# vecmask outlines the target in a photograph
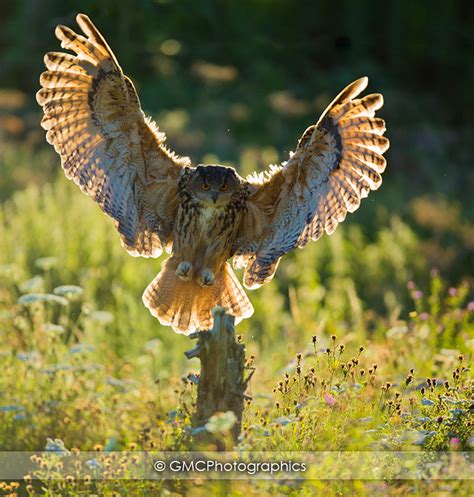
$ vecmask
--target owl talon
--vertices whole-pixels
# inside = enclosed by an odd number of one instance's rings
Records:
[[[184,281],[188,281],[191,279],[192,275],[192,265],[190,262],[186,261],[182,261],[178,266],[175,272],[175,273],[180,279]]]
[[[211,270],[207,269],[202,269],[204,270],[201,270],[198,276],[197,280],[200,286],[204,287],[207,286],[211,286],[214,284],[215,278],[214,274]]]

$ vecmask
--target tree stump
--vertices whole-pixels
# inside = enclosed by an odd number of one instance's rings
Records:
[[[198,357],[201,362],[201,371],[198,382],[198,392],[196,408],[192,421],[194,427],[201,427],[205,425],[211,416],[217,412],[233,411],[237,419],[231,431],[236,442],[241,431],[242,416],[245,398],[250,398],[244,394],[253,371],[245,378],[246,367],[245,362],[245,345],[236,341],[234,331],[234,318],[226,313],[223,308],[213,308],[214,324],[211,330],[195,332],[189,338],[198,339],[197,346],[185,353],[188,359]]]

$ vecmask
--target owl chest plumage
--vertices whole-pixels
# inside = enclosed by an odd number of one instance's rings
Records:
[[[214,251],[216,256],[220,256],[224,260],[230,257],[232,247],[237,235],[243,212],[242,203],[233,203],[221,208],[201,205],[190,198],[184,197],[180,203],[174,229],[173,253],[184,258],[198,258],[207,251]]]

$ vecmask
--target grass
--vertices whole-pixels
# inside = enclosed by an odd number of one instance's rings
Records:
[[[239,448],[254,451],[382,450],[450,451],[472,449],[472,373],[470,369],[474,342],[472,277],[467,270],[473,229],[459,204],[448,199],[418,196],[407,206],[394,185],[386,184],[331,236],[286,256],[273,282],[249,294],[256,314],[238,326],[256,371],[248,390],[253,399],[246,404]],[[161,326],[141,304],[142,291],[160,269],[161,261],[130,258],[122,249],[112,222],[59,173],[55,155],[33,140],[16,141],[3,139],[0,154],[1,177],[0,244],[0,450],[41,450],[56,438],[69,449],[104,452],[131,448],[186,451],[207,448],[190,431],[190,417],[197,390],[187,375],[200,369],[197,360],[187,361],[182,353],[193,346],[188,339]],[[468,496],[467,487],[458,481],[338,482],[315,480],[284,482],[193,482],[143,482],[32,481],[25,474],[25,481],[0,483],[0,495],[177,495],[191,490],[193,495],[273,495],[308,496],[324,492],[330,495],[435,495],[442,491]],[[275,150],[252,145],[239,150],[237,160],[247,172],[277,158]],[[171,128],[178,115],[170,112],[162,116]]]

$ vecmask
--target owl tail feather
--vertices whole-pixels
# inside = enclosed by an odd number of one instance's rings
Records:
[[[187,335],[197,330],[204,330],[212,328],[213,322],[212,309],[216,306],[220,306],[226,309],[228,313],[234,316],[236,324],[245,318],[250,317],[253,313],[253,308],[245,292],[236,277],[229,264],[226,263],[221,271],[215,275],[214,285],[207,287],[201,287],[194,278],[189,281],[184,281],[177,277],[175,273],[179,262],[175,257],[170,257],[164,264],[160,272],[146,289],[142,297],[145,305],[156,318],[164,325],[171,326],[175,332]]]

